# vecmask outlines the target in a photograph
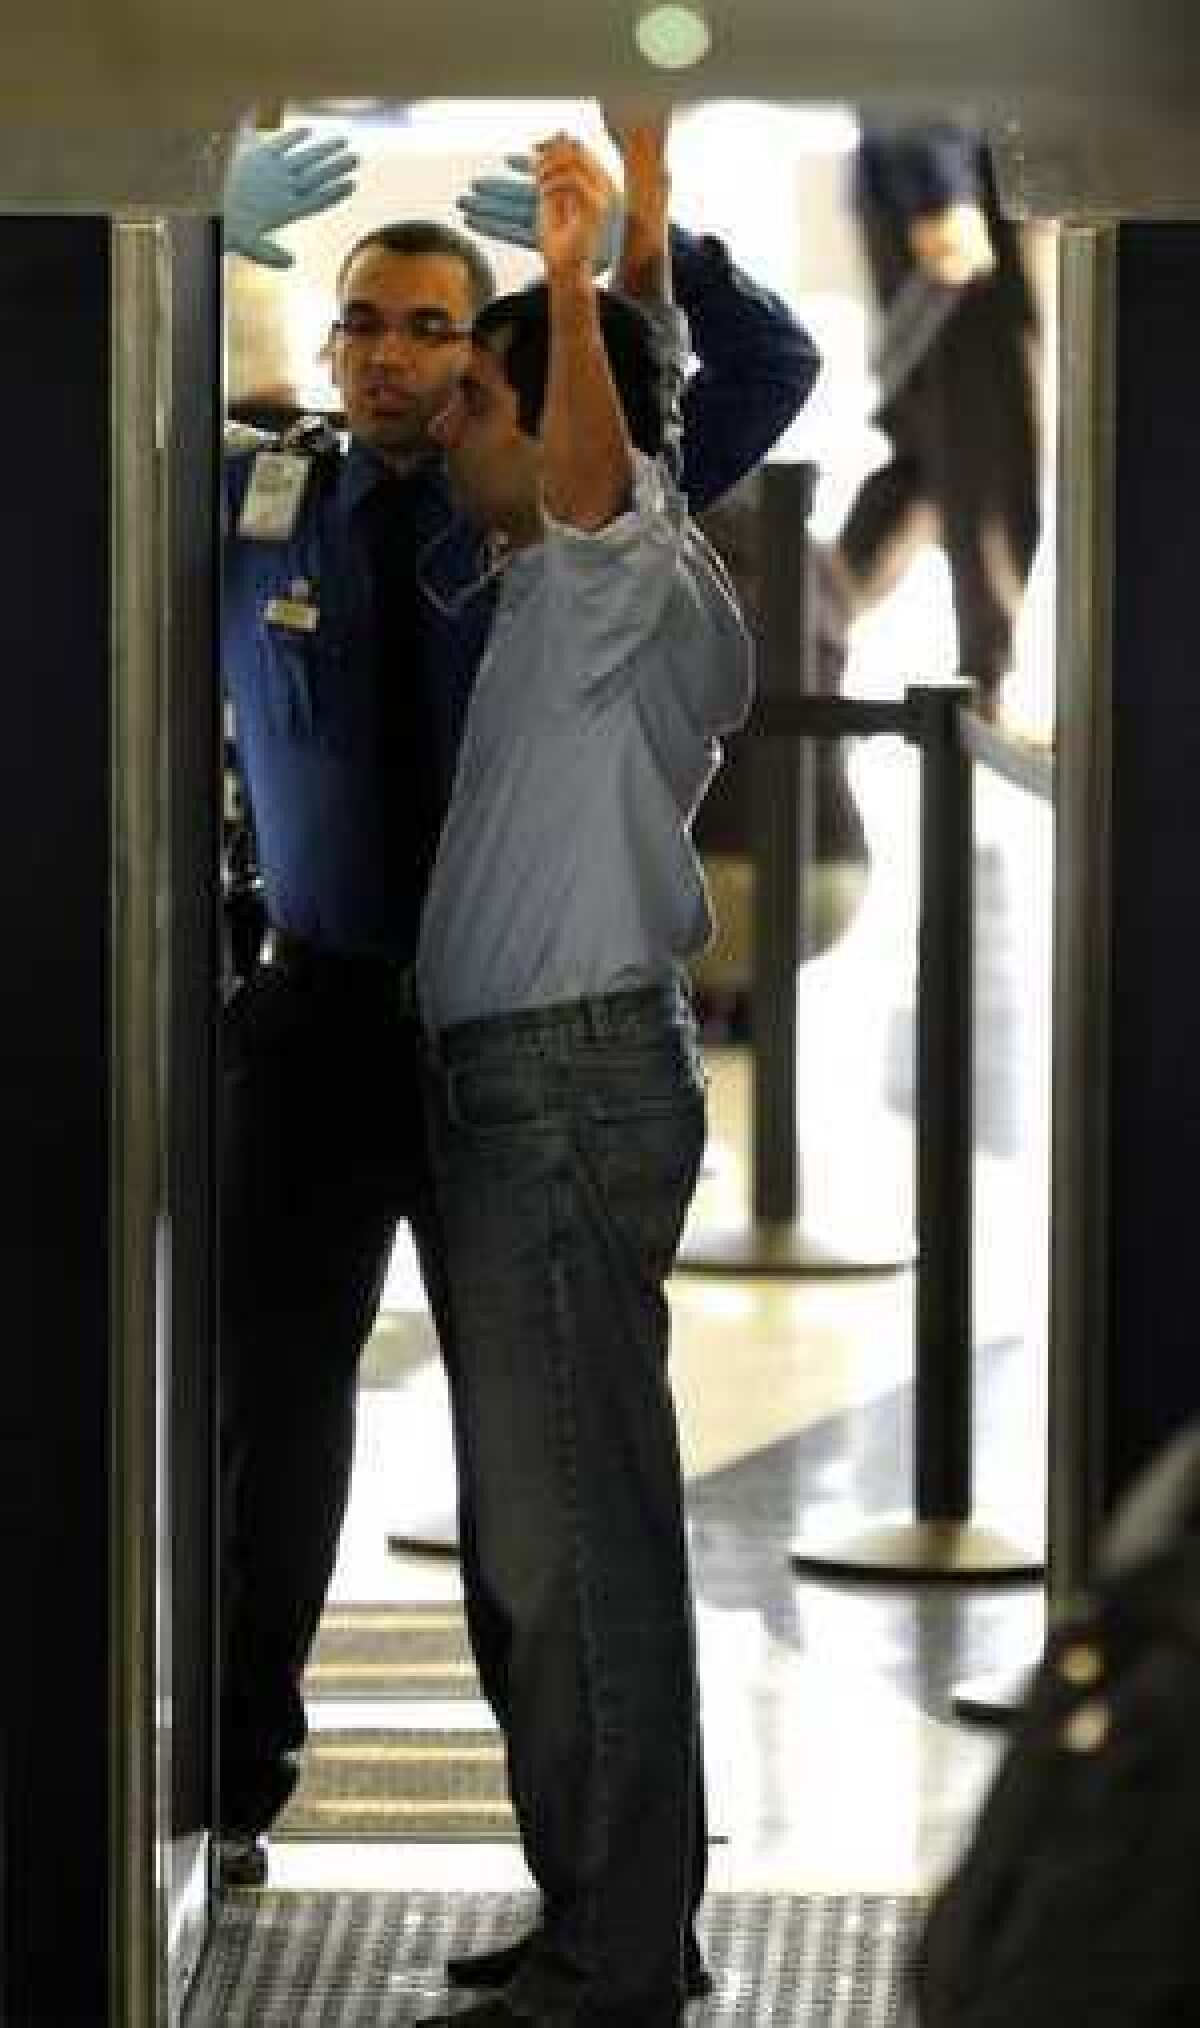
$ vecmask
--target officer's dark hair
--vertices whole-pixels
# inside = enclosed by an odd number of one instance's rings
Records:
[[[337,294],[340,299],[345,278],[354,260],[368,249],[377,248],[398,255],[441,255],[460,260],[467,272],[471,294],[472,315],[476,313],[496,295],[496,278],[490,262],[477,244],[465,234],[441,222],[424,220],[411,220],[382,225],[363,235],[351,248],[342,261],[337,276]]]
[[[651,457],[663,448],[668,398],[660,343],[653,322],[636,304],[602,289],[596,289],[600,326],[609,366],[633,445]],[[550,330],[548,290],[543,282],[493,300],[476,316],[472,336],[493,351],[518,399],[518,420],[522,431],[536,437],[544,405],[548,370]]]

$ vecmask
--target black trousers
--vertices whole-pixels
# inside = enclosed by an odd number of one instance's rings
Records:
[[[226,1828],[262,1830],[286,1799],[295,1780],[291,1757],[306,1736],[300,1682],[333,1568],[348,1495],[354,1445],[357,1367],[376,1315],[399,1219],[411,1226],[433,1315],[441,1331],[446,1316],[445,1275],[426,1146],[416,1023],[401,1017],[387,965],[314,956],[314,962],[260,965],[229,1011],[224,1043],[221,1302],[222,1683],[221,1817]]]

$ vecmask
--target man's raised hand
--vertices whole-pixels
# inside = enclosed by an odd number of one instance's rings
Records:
[[[488,174],[473,178],[466,193],[455,201],[466,225],[482,236],[498,242],[536,251],[538,246],[537,229],[538,189],[530,154],[514,154],[506,157],[510,175]],[[605,175],[609,194],[605,228],[595,256],[596,272],[604,272],[613,266],[620,251],[623,226],[623,209],[619,192],[600,164],[596,167]]]
[[[611,182],[602,166],[579,141],[558,133],[536,147],[534,154],[534,172],[538,195],[537,238],[548,271],[583,268],[593,272],[605,233],[612,191]]]

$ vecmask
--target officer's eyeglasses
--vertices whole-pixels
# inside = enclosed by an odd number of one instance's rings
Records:
[[[434,308],[420,308],[403,312],[387,312],[365,305],[349,305],[333,325],[333,331],[348,340],[369,343],[391,333],[422,345],[433,346],[464,340],[470,336],[470,324],[457,324],[446,311]]]

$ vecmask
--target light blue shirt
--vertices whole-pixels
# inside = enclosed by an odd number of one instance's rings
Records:
[[[720,759],[719,736],[743,722],[753,693],[751,645],[723,569],[688,519],[684,502],[660,464],[637,455],[632,507],[598,533],[586,533],[545,518],[544,540],[516,554],[503,574],[494,624],[476,684],[420,933],[417,981],[425,1024],[434,1032],[461,1021],[642,985],[667,977],[705,945],[713,928],[707,892],[690,833],[691,820]]]

